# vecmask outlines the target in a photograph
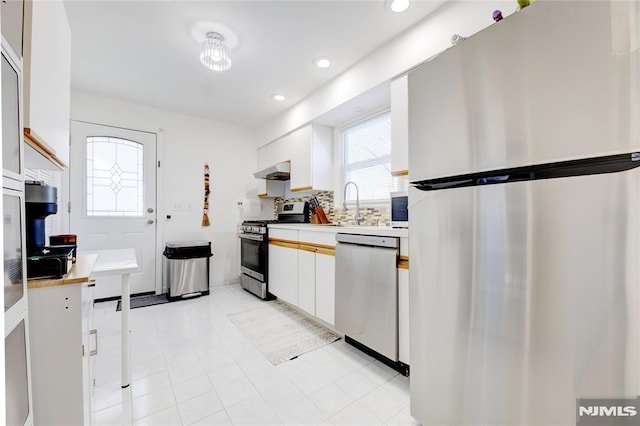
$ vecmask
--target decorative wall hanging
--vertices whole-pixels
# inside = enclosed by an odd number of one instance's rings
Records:
[[[202,226],[210,226],[210,221],[208,216],[209,208],[210,183],[209,165],[208,164],[204,164],[204,201],[202,222]]]

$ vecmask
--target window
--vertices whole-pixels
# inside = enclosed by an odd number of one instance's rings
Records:
[[[392,176],[390,172],[391,168],[391,126],[390,113],[386,112],[355,124],[344,129],[342,135],[344,182],[354,181],[358,187],[360,201],[371,202],[389,202],[390,192],[397,191],[400,184],[399,179]],[[353,185],[349,185],[346,189],[346,201],[356,201],[356,191]]]
[[[143,216],[143,144],[115,137],[95,137],[87,137],[86,143],[87,153],[87,216]]]

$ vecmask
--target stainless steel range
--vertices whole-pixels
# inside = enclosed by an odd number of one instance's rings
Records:
[[[241,285],[246,290],[265,300],[274,298],[268,291],[268,224],[279,223],[309,223],[309,206],[307,202],[284,203],[277,220],[260,220],[244,221],[240,227],[241,251]]]

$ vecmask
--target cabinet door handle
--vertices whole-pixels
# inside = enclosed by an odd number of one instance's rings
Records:
[[[90,356],[94,356],[98,354],[98,340],[97,329],[91,329],[89,333],[90,336],[93,335],[95,336],[95,348],[94,350],[90,350],[89,355]]]

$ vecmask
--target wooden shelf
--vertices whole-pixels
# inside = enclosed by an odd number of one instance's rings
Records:
[[[399,170],[397,171],[392,171],[391,174],[392,176],[397,177],[404,176],[408,176],[409,173],[408,170]]]
[[[29,289],[82,283],[84,282],[88,282],[95,265],[98,255],[96,254],[77,255],[77,260],[69,272],[63,278],[57,279],[32,279],[28,280],[27,285]]]
[[[68,167],[68,165],[58,158],[54,149],[44,142],[45,141],[33,131],[29,128],[24,128],[24,141],[43,156],[48,159],[54,164],[62,170]]]

